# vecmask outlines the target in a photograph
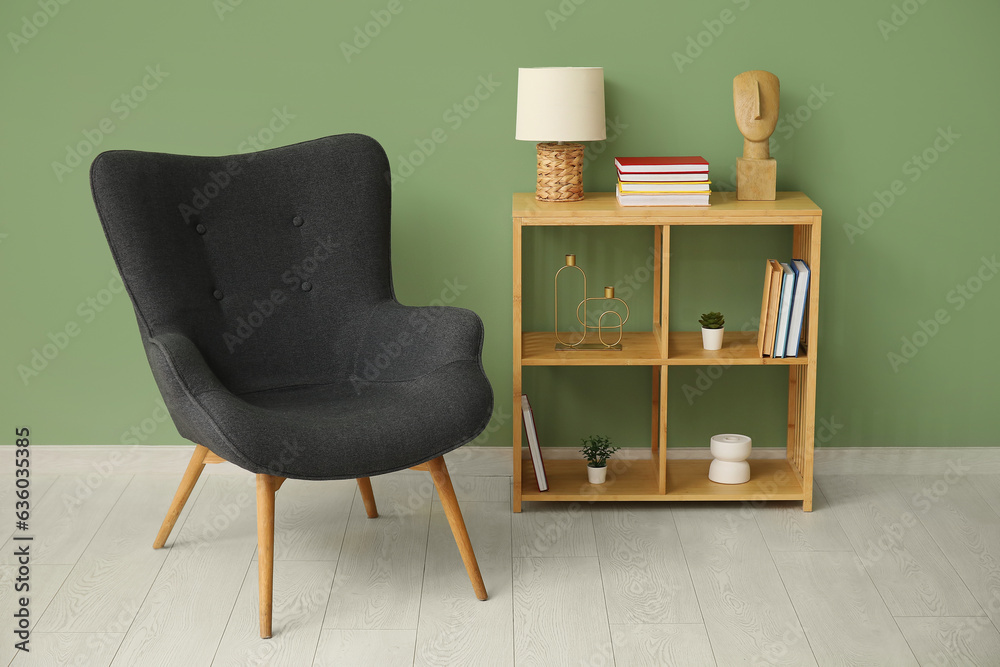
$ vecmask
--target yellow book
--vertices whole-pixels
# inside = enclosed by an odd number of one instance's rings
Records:
[[[618,191],[623,195],[642,194],[704,194],[710,191],[709,185],[711,181],[677,183],[673,182],[626,182],[618,181]]]

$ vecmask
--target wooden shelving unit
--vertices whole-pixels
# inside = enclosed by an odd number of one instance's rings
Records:
[[[572,203],[547,203],[535,201],[534,193],[513,194],[513,405],[520,406],[523,366],[651,366],[653,371],[652,404],[653,434],[649,459],[616,459],[609,464],[608,482],[601,486],[587,483],[585,460],[548,460],[545,465],[550,490],[539,493],[530,459],[522,445],[522,423],[517,408],[513,440],[513,512],[521,511],[522,501],[681,501],[802,500],[804,511],[812,510],[813,460],[816,383],[816,354],[820,265],[821,210],[801,192],[781,192],[773,202],[740,202],[732,192],[711,193],[711,207],[619,207],[613,193],[587,193],[585,201]],[[755,333],[726,332],[723,350],[703,351],[700,332],[671,331],[669,324],[669,288],[670,228],[682,225],[787,225],[793,227],[793,257],[804,259],[811,269],[809,300],[799,357],[773,359],[759,357]],[[624,333],[621,351],[556,351],[554,333],[522,331],[522,229],[529,226],[618,226],[622,225],[651,226],[654,234],[653,309],[652,331]],[[668,460],[666,448],[668,367],[717,364],[755,366],[776,365],[789,367],[788,430],[785,459],[751,459],[752,480],[742,485],[715,484],[707,479],[709,460]]]

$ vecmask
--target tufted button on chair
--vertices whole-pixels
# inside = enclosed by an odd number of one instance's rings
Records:
[[[448,307],[406,307],[395,300],[390,263],[390,197],[388,160],[381,146],[371,137],[349,133],[256,153],[222,157],[199,157],[115,150],[98,155],[91,168],[92,193],[111,251],[133,304],[141,337],[154,378],[180,435],[198,444],[153,546],[162,547],[206,463],[229,461],[257,476],[261,637],[271,637],[274,495],[286,478],[309,480],[356,479],[369,518],[378,516],[369,477],[410,468],[430,471],[478,599],[486,600],[486,592],[443,457],[481,433],[492,415],[493,395],[481,363],[483,323],[472,311]]]

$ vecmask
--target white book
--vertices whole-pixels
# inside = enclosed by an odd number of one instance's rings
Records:
[[[616,198],[620,206],[709,206],[709,193],[697,194],[623,194],[616,190]]]
[[[543,492],[547,490],[548,486],[543,461],[532,411],[526,394],[522,394],[521,399],[524,425],[536,480],[539,490]]]
[[[671,182],[694,181],[708,181],[709,171],[689,172],[657,173],[628,173],[618,170],[618,179],[623,182],[638,182],[642,181],[653,182]]]
[[[792,259],[793,269],[796,273],[795,289],[793,298],[788,338],[786,349],[786,357],[797,357],[798,353],[807,298],[810,275],[810,269],[804,261],[799,259]]]
[[[795,273],[788,263],[781,263],[783,274],[780,297],[773,358],[784,358],[786,350],[795,280]]]

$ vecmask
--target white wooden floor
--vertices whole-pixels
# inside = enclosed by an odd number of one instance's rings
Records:
[[[217,666],[401,665],[1000,665],[1000,475],[933,472],[917,475],[819,475],[814,513],[804,514],[796,504],[526,504],[523,514],[510,513],[510,476],[477,474],[473,466],[452,474],[491,598],[476,601],[429,478],[425,473],[399,473],[372,480],[381,518],[368,520],[353,482],[287,482],[277,494],[274,639],[258,639],[254,478],[248,474],[205,474],[163,551],[150,547],[182,471],[165,474],[37,474],[33,479],[31,610],[34,625],[29,654],[15,651],[13,635],[15,560],[7,520],[0,562],[0,663],[14,665]],[[0,476],[0,508],[12,516],[12,476]]]

